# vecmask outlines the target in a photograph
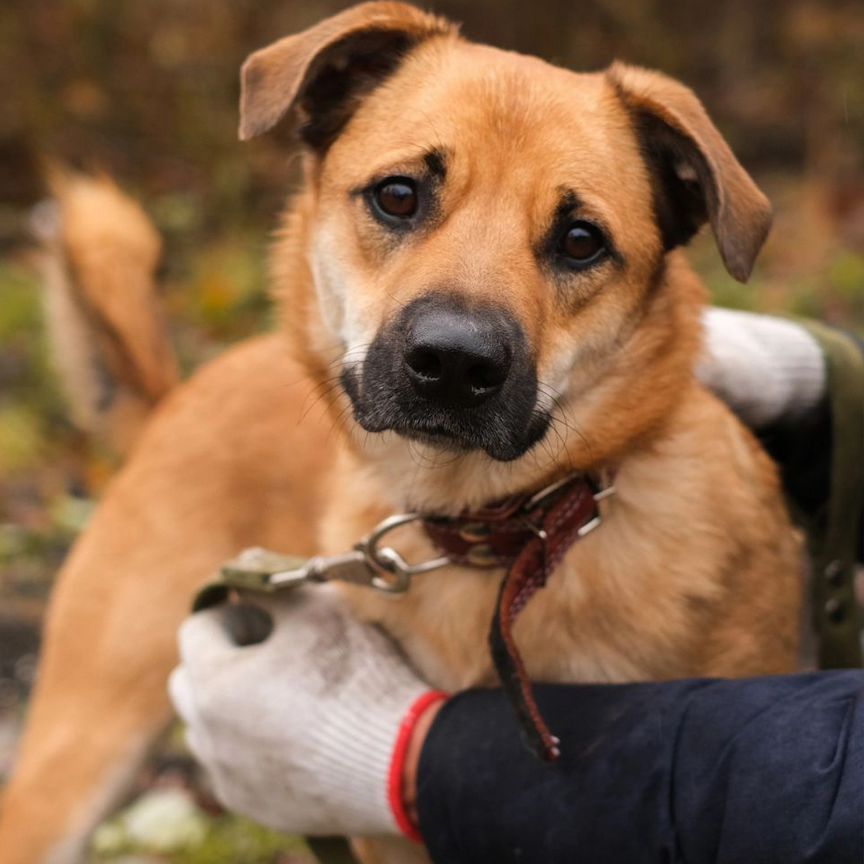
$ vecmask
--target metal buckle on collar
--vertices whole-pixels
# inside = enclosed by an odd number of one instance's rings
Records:
[[[530,497],[522,507],[522,511],[527,513],[546,503],[571,482],[585,475],[581,472],[573,472],[548,485]],[[613,483],[609,472],[604,469],[600,474],[599,482],[589,481],[594,488],[593,497],[594,503],[598,504],[616,493],[616,488]],[[598,506],[597,515],[579,529],[577,533],[581,539],[600,527],[603,521],[603,517]],[[527,517],[525,520],[527,527],[545,541],[546,533],[543,529],[536,526]]]
[[[544,504],[562,489],[575,480],[583,476],[582,472],[571,472],[546,486],[537,492],[528,499],[521,508],[523,512],[530,512],[539,506]]]
[[[580,539],[586,536],[601,526],[603,520],[603,516],[598,505],[596,516],[580,528],[578,529],[577,533]],[[605,485],[593,494],[593,500],[597,505],[607,498],[616,493],[615,485]]]
[[[586,476],[583,472],[574,471],[551,483],[537,492],[528,499],[522,507],[522,511],[531,511],[544,504],[570,483]],[[605,469],[600,472],[599,482],[594,482],[588,477],[588,481],[596,490],[593,497],[596,502],[601,501],[615,493],[616,489],[611,480],[610,472]]]
[[[617,491],[614,484],[612,475],[605,467],[600,473],[600,480],[596,485],[596,489],[594,493],[594,503],[597,508],[597,514],[590,522],[586,522],[577,532],[580,539],[600,527],[603,523],[603,512],[600,507],[600,503],[613,496]]]

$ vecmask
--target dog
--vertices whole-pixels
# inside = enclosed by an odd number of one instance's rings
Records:
[[[123,793],[172,715],[164,686],[176,659],[175,634],[194,593],[222,561],[245,546],[260,545],[300,555],[345,552],[381,519],[406,510],[449,517],[547,484],[572,472],[614,471],[615,495],[604,504],[604,524],[570,549],[516,624],[515,635],[532,680],[606,682],[791,672],[796,667],[802,579],[802,547],[784,506],[775,467],[745,427],[694,378],[705,292],[680,248],[707,222],[729,273],[746,281],[770,225],[771,208],[689,89],[664,75],[620,64],[585,75],[463,39],[452,23],[401,3],[373,2],[354,7],[253,54],[243,66],[240,135],[245,140],[292,121],[303,146],[304,186],[287,208],[272,254],[273,292],[281,314],[278,331],[236,346],[175,388],[164,344],[151,337],[161,384],[146,391],[139,373],[147,340],[123,353],[128,328],[157,332],[151,309],[116,326],[104,309],[121,303],[129,271],[149,285],[151,257],[140,252],[133,217],[116,217],[106,185],[101,206],[63,195],[63,253],[81,333],[106,337],[88,356],[111,385],[92,413],[107,418],[123,393],[139,405],[166,391],[143,426],[121,436],[130,456],[62,570],[50,605],[39,677],[18,763],[3,803],[0,858],[5,864],[78,862],[91,831]],[[416,578],[406,594],[387,596],[356,585],[341,589],[356,615],[385,627],[432,686],[450,690],[496,682],[486,638],[502,571],[453,566]],[[399,550],[409,561],[433,558],[437,550],[417,525],[401,528]],[[394,840],[365,846],[366,860],[410,861],[423,856]]]

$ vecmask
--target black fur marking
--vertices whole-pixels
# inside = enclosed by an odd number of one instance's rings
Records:
[[[577,213],[582,206],[580,199],[574,190],[568,189],[561,189],[560,199],[549,227],[545,233],[538,250],[538,254],[543,257],[551,257],[555,255],[560,240],[564,233],[577,217]]]
[[[425,154],[424,161],[430,174],[437,178],[439,181],[443,181],[446,176],[447,166],[447,158],[445,153],[440,149],[436,148]]]
[[[643,157],[649,169],[652,186],[654,212],[666,252],[687,243],[707,220],[709,212],[716,206],[717,193],[715,180],[704,156],[690,139],[673,129],[661,119],[648,112],[638,112],[633,115],[633,123]],[[676,168],[684,164],[695,172],[696,180],[683,179]]]
[[[352,35],[335,44],[327,53],[327,62],[315,73],[307,86],[301,103],[305,120],[300,130],[301,139],[319,155],[323,155],[345,127],[361,101],[399,67],[406,54],[418,43],[419,39],[401,32],[389,31],[375,31]]]

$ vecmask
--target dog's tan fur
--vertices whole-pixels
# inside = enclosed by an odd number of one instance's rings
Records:
[[[47,322],[61,380],[69,396],[74,422],[121,454],[128,454],[155,404],[178,383],[178,370],[155,285],[155,273],[161,252],[161,239],[139,206],[124,195],[108,177],[88,178],[54,168],[51,173],[51,187],[57,206],[50,221],[43,218],[41,228],[48,254],[42,255]]]
[[[706,212],[730,272],[746,278],[768,226],[769,208],[688,89],[662,76],[618,65],[603,73],[576,75],[539,61],[462,41],[448,24],[400,3],[362,5],[254,55],[245,68],[242,131],[246,137],[263,132],[285,114],[315,112],[311,89],[327,58],[350,64],[352,39],[386,51],[387,38],[409,36],[407,55],[379,86],[358,94],[325,145],[307,151],[305,189],[288,211],[273,256],[275,292],[282,314],[282,332],[241,345],[202,370],[161,405],[62,573],[50,610],[40,679],[16,775],[3,806],[0,857],[5,864],[73,861],[92,827],[170,715],[164,681],[175,660],[174,634],[194,590],[222,559],[245,545],[260,544],[291,552],[342,552],[384,516],[407,507],[452,513],[521,489],[535,488],[566,470],[617,466],[616,489],[602,528],[575,546],[517,623],[516,635],[532,677],[560,681],[611,681],[784,672],[796,665],[801,548],[783,507],[775,469],[749,433],[693,376],[704,291],[679,251],[664,252],[655,216],[656,194],[634,130],[633,114],[652,116],[697,147],[701,182],[713,184]],[[334,378],[343,363],[360,361],[379,328],[410,300],[440,288],[505,304],[526,332],[554,425],[540,444],[513,462],[499,463],[480,453],[445,453],[387,432],[367,436],[350,418],[350,403]],[[387,598],[359,588],[344,590],[357,614],[385,625],[432,684],[450,689],[493,681],[486,637],[500,574],[451,568],[417,580],[408,595]],[[351,192],[377,174],[410,172],[429,147],[449,153],[442,218],[435,228],[394,247]],[[534,248],[561,186],[576,187],[586,213],[607,225],[626,264],[593,268],[560,286],[537,263]],[[420,533],[408,528],[398,540],[407,557],[433,553]],[[409,860],[398,848],[386,860]]]

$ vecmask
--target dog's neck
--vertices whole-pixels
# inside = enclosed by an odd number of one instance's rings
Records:
[[[656,438],[675,424],[678,407],[696,384],[693,371],[701,340],[699,316],[706,291],[679,251],[667,256],[663,273],[646,297],[640,314],[586,391],[562,395],[545,438],[519,459],[506,463],[496,462],[483,452],[452,453],[402,438],[391,432],[368,434],[354,421],[349,400],[337,381],[345,345],[328,329],[319,309],[313,277],[308,261],[309,227],[314,216],[314,200],[308,193],[299,196],[285,215],[271,261],[274,296],[280,308],[282,324],[295,355],[313,380],[332,417],[334,449],[338,447],[343,470],[372,473],[394,509],[408,508],[443,514],[474,508],[520,491],[536,489],[571,471],[596,472],[609,467],[621,467],[628,458],[652,445]]]

